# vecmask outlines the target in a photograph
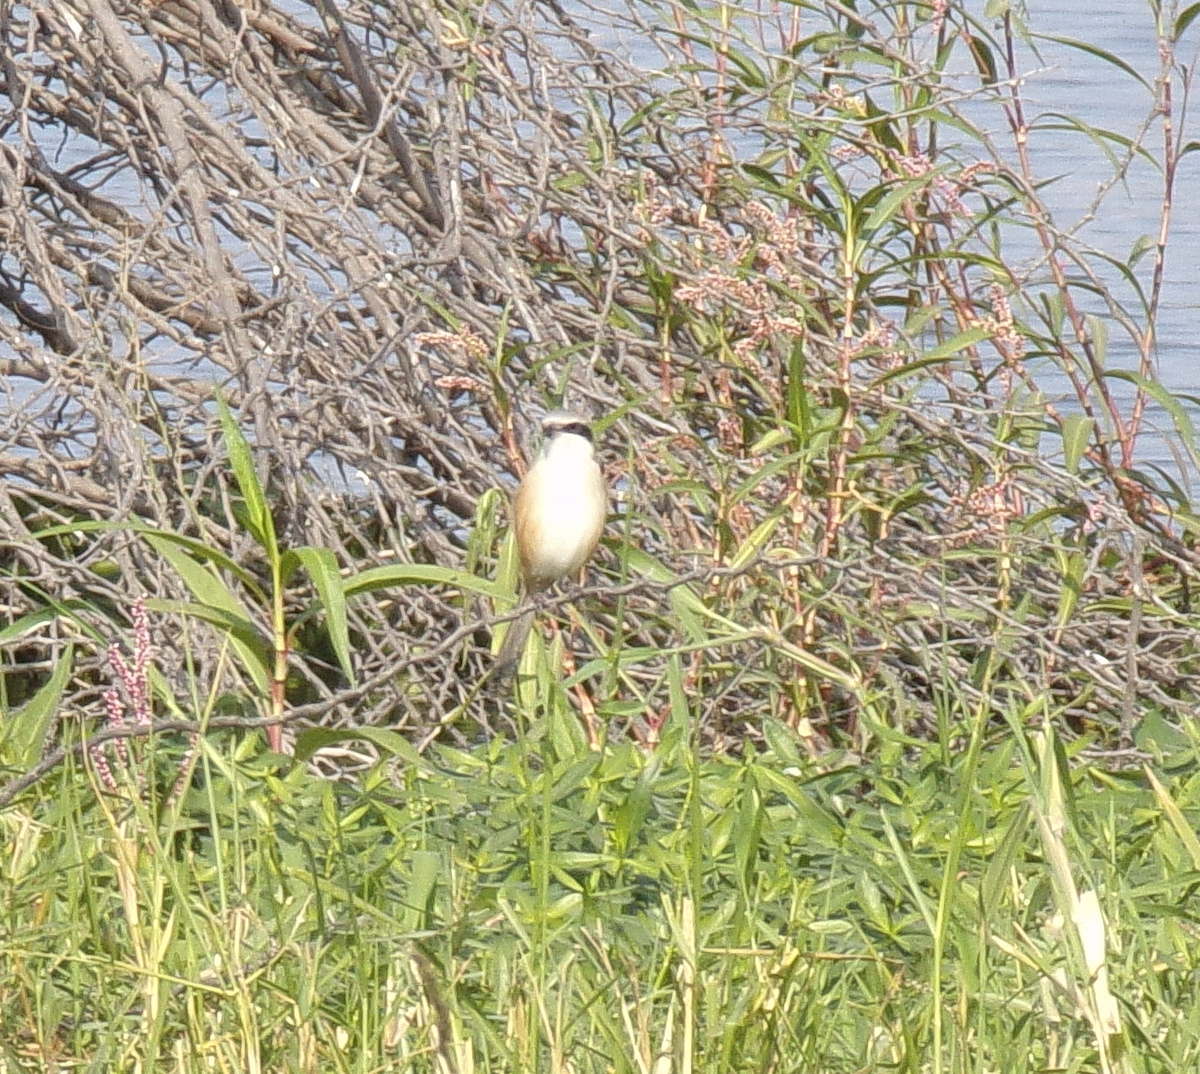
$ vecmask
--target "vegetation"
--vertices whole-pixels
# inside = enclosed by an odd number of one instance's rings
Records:
[[[1144,96],[1147,119],[1136,139],[1027,107],[1021,77],[1044,39],[1018,9],[930,3],[702,8],[647,0],[619,12],[541,5],[81,1],[5,8],[0,368],[4,373],[0,666],[0,1069],[384,1071],[1179,1071],[1197,1063],[1197,745],[1196,518],[1181,475],[1198,464],[1189,411],[1153,377],[1176,173],[1192,144],[1178,113],[1192,70],[1175,57],[1200,8],[1150,8],[1162,68],[1150,75],[1087,42],[1065,42]],[[504,504],[537,414],[562,402],[594,415],[618,506],[587,584],[551,597],[511,697],[483,690],[495,628],[515,614]],[[1129,251],[1096,251],[1054,220],[1034,148],[1038,131],[1067,126],[1111,161],[1102,198],[1143,167],[1161,183],[1159,228]],[[1175,475],[1138,463],[1150,413],[1172,423]],[[617,56],[614,40],[661,49],[655,77]]]

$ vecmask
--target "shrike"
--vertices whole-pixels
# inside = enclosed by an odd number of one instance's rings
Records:
[[[598,543],[607,513],[607,494],[595,454],[592,430],[582,417],[568,412],[556,411],[546,415],[541,423],[545,439],[541,451],[519,486],[514,501],[514,527],[526,602],[564,577],[579,571],[592,555]],[[530,608],[510,625],[496,660],[495,674],[502,682],[516,668],[533,622],[534,610]]]

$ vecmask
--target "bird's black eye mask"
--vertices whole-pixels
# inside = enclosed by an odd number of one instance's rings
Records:
[[[571,422],[559,425],[555,425],[546,431],[550,436],[562,433],[567,433],[577,435],[582,437],[590,443],[594,443],[594,439],[592,431],[589,425],[581,421],[579,422]]]

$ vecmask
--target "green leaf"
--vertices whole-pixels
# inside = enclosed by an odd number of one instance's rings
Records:
[[[145,539],[152,537],[187,551],[198,559],[210,562],[234,575],[242,582],[254,588],[260,594],[255,576],[220,550],[213,548],[194,538],[184,536],[139,523],[117,523],[82,520],[37,531],[36,537],[42,539],[74,531],[89,532],[123,531],[138,534]]]
[[[774,755],[779,765],[799,767],[803,762],[798,746],[796,731],[774,716],[766,715],[762,723],[762,730],[765,742]]]
[[[581,757],[577,754],[570,756],[550,772],[550,781],[552,788],[550,796],[551,801],[557,802],[572,796],[597,769],[601,765],[602,757],[598,752],[587,750]]]
[[[668,657],[667,674],[669,705],[669,717],[663,729],[664,740],[669,732],[676,735],[680,742],[684,740],[690,728],[689,714],[690,710],[689,694],[687,689],[682,661],[678,653],[673,653]]]
[[[1103,365],[1107,356],[1108,340],[1109,336],[1107,321],[1103,318],[1088,314],[1085,318],[1098,363]]]
[[[92,607],[83,601],[72,600],[61,602],[55,602],[51,605],[22,616],[0,630],[0,645],[7,643],[34,633],[43,624],[57,620],[61,616],[80,623],[71,613],[75,611],[93,611]],[[95,637],[94,631],[88,631]]]
[[[4,726],[5,733],[0,742],[0,749],[10,753],[17,768],[26,770],[36,764],[40,757],[42,747],[59,712],[63,694],[73,669],[73,648],[68,646],[55,666],[50,678],[22,708],[10,715]]]
[[[1059,569],[1062,581],[1056,623],[1059,628],[1065,626],[1073,614],[1083,590],[1083,582],[1087,567],[1087,557],[1082,551],[1073,550],[1067,554],[1059,556]]]
[[[864,685],[855,671],[847,672],[779,636],[771,636],[762,631],[762,637],[769,637],[770,641],[777,647],[780,654],[789,657],[821,679],[839,684],[847,690],[856,694],[860,694]]]
[[[196,559],[207,562],[220,569],[227,571],[254,591],[256,595],[262,596],[262,591],[254,574],[222,552],[195,539],[152,528],[135,525],[130,528],[167,559],[166,548],[176,548],[184,550]]]
[[[783,185],[775,174],[768,169],[755,164],[742,164],[742,169],[745,174],[754,179],[757,183],[774,191],[783,190]]]
[[[442,863],[441,854],[425,850],[413,850],[407,871],[408,888],[402,903],[403,911],[401,917],[406,931],[413,932],[430,927],[429,913]]]
[[[860,230],[860,235],[865,238],[872,235],[896,214],[899,208],[915,194],[929,187],[933,173],[927,175],[892,184],[888,193],[874,206]]]
[[[668,599],[685,632],[693,642],[702,644],[711,639],[701,623],[701,618],[711,618],[711,612],[689,586],[680,584],[668,589]],[[669,583],[676,578],[675,574],[659,561],[640,549],[628,548],[627,561],[631,569],[656,581]]]
[[[787,381],[788,415],[789,422],[799,433],[800,446],[806,446],[810,437],[812,428],[811,415],[814,402],[810,395],[809,387],[806,381],[806,361],[803,347],[798,339],[793,344],[789,353]]]
[[[1177,43],[1200,13],[1200,3],[1194,3],[1182,11],[1176,19],[1173,37]]]
[[[1142,234],[1134,241],[1127,259],[1128,264],[1131,268],[1136,265],[1147,253],[1157,249],[1158,245],[1157,239],[1147,234]]]
[[[1143,771],[1152,788],[1159,805],[1190,858],[1193,869],[1200,870],[1200,841],[1195,832],[1193,824],[1183,813],[1159,780],[1149,765],[1143,765]]]
[[[754,889],[754,872],[757,865],[763,822],[762,796],[754,779],[743,782],[741,798],[734,823],[733,834],[734,850],[738,866],[739,877],[744,893]]]
[[[249,622],[250,618],[243,605],[214,570],[197,562],[188,555],[170,538],[158,532],[147,532],[142,534],[143,540],[170,564],[190,591],[201,603],[223,611],[229,615]]]
[[[897,369],[885,372],[876,379],[876,384],[881,385],[896,379],[909,377],[929,367],[944,363],[955,354],[989,337],[990,331],[985,326],[977,326],[958,334],[940,345],[921,358],[907,361]]]
[[[1176,429],[1195,462],[1199,447],[1196,430],[1191,418],[1179,399],[1160,383],[1131,370],[1107,370],[1104,375],[1109,378],[1128,381],[1144,392],[1164,409],[1171,417]]]
[[[885,929],[890,928],[890,916],[887,911],[879,886],[869,875],[865,869],[860,869],[855,879],[855,887],[860,905],[876,928]]]
[[[217,398],[222,428],[235,478],[246,506],[246,522],[252,534],[274,564],[278,558],[278,547],[272,519],[263,489],[254,466],[252,453],[231,412],[222,398]]]
[[[1113,53],[1087,42],[1059,35],[1042,33],[1032,35],[1038,39],[1053,42],[1095,57],[1119,69],[1142,85],[1148,92],[1152,92],[1152,88],[1145,78],[1130,64]]]
[[[726,47],[725,54],[741,72],[743,76],[742,80],[745,85],[755,90],[761,90],[767,86],[767,77],[761,69],[748,54]]]
[[[985,40],[976,35],[968,34],[966,39],[969,50],[983,84],[988,86],[995,85],[998,80],[997,66],[991,48]],[[1007,0],[990,0],[984,12],[990,18],[997,18],[1007,11]]]
[[[346,609],[346,599],[343,580],[335,555],[330,549],[305,546],[285,553],[283,560],[286,575],[286,565],[292,557],[302,564],[311,579],[325,613],[327,630],[341,669],[349,682],[353,683],[354,675],[349,653],[349,639]]]
[[[998,846],[991,857],[981,883],[984,921],[993,920],[1002,899],[1012,888],[1012,871],[1028,835],[1030,822],[1030,811],[1028,802],[1023,802],[1013,813]]]
[[[176,533],[170,533],[162,529],[152,529],[148,526],[131,526],[130,528],[144,539],[155,538],[164,545],[169,545],[191,553],[193,557],[202,560],[228,572],[259,595],[263,593],[253,573],[229,557],[218,548],[213,548],[201,541]]]
[[[1140,718],[1135,737],[1135,743],[1138,749],[1163,758],[1167,768],[1173,767],[1169,762],[1177,757],[1181,764],[1189,764],[1192,755],[1191,740],[1187,733],[1171,723],[1164,715],[1162,711],[1156,708],[1148,708]]]
[[[845,835],[844,826],[836,817],[812,798],[806,786],[799,780],[765,765],[757,767],[756,777],[761,787],[765,790],[769,787],[784,796],[796,810],[798,826],[806,833],[807,840],[814,846],[828,848],[841,848]]]
[[[645,778],[639,778],[613,815],[613,838],[617,853],[624,858],[636,842],[648,814],[651,802],[650,788]]]
[[[562,193],[567,193],[585,187],[591,180],[583,172],[571,171],[551,181],[551,188]]]
[[[346,598],[383,588],[416,584],[435,584],[477,593],[494,599],[511,598],[513,589],[458,569],[426,564],[397,564],[365,570],[344,580],[343,591]]]
[[[270,677],[269,670],[272,664],[272,650],[259,633],[252,621],[243,615],[232,613],[225,609],[205,604],[179,601],[152,599],[146,605],[154,611],[181,615],[207,623],[216,628],[229,642],[244,669],[251,677],[256,687],[263,696],[267,695]]]
[[[910,842],[902,839],[896,831],[887,812],[880,812],[880,819],[893,854],[893,858],[905,880],[913,903],[924,919],[926,927],[931,935],[936,934],[937,930],[936,920],[937,916],[935,904],[931,901],[919,879],[909,853],[912,848]]]
[[[354,741],[367,741],[385,753],[406,761],[410,766],[424,769],[429,767],[411,742],[396,732],[388,729],[369,727],[343,729],[335,728],[312,728],[301,730],[297,735],[294,753],[296,760],[302,763],[307,762],[318,750],[331,746]]]
[[[1135,153],[1152,166],[1158,167],[1159,163],[1151,152],[1140,141],[1118,132],[1088,124],[1076,116],[1059,112],[1049,111],[1041,114],[1031,127],[1032,131],[1049,132],[1066,131],[1084,133],[1102,151],[1114,167],[1119,165],[1123,154]],[[1120,152],[1114,153],[1113,144]],[[1047,122],[1049,118],[1059,122]]]
[[[1062,425],[1062,436],[1064,451],[1064,464],[1069,473],[1077,473],[1080,462],[1086,451],[1094,430],[1094,420],[1084,414],[1074,414],[1064,418]]]
[[[924,357],[924,361],[940,360],[958,353],[989,337],[991,333],[986,326],[979,325],[959,333],[927,353]]]
[[[729,565],[731,569],[738,569],[751,561],[762,549],[773,535],[781,519],[776,515],[767,518],[756,527],[731,558]]]

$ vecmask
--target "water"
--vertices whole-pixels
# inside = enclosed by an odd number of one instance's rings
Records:
[[[1146,123],[1153,107],[1153,92],[1100,57],[1050,40],[1021,50],[1022,88],[1030,120],[1041,127],[1031,135],[1031,155],[1038,178],[1054,181],[1041,192],[1061,227],[1122,263],[1142,237],[1158,235],[1163,179],[1152,163],[1133,157],[1117,183],[1111,183],[1114,161],[1084,132],[1049,128],[1055,112],[1125,137],[1142,138],[1155,158],[1161,156],[1161,128]],[[1200,152],[1184,157],[1179,167],[1157,332],[1156,371],[1163,384],[1176,395],[1200,395],[1200,170]],[[1146,0],[1111,0],[1088,8],[1074,0],[1031,0],[1028,24],[1035,33],[1073,37],[1119,56],[1152,84],[1161,71],[1152,10]],[[647,29],[633,33],[582,0],[571,0],[570,6],[593,31],[599,45],[626,54],[653,78],[665,64]],[[1172,454],[1170,435],[1146,435],[1139,443],[1139,463],[1197,477]],[[43,149],[64,169],[95,153],[96,147],[79,136],[64,141],[57,132],[48,131]],[[1000,145],[1011,144],[999,107],[979,95],[964,104],[972,120],[993,131]],[[1114,323],[1110,329],[1109,365],[1134,370],[1139,358],[1128,336]],[[1090,263],[1130,308],[1137,309],[1131,290],[1118,273],[1093,257]],[[1177,60],[1191,70],[1200,62],[1200,22],[1189,27]],[[960,43],[957,83],[964,91],[979,94],[979,78]],[[1177,84],[1176,112],[1184,137],[1200,141],[1200,124],[1184,115],[1184,92]],[[1029,235],[1012,232],[1010,251],[1036,265],[1037,251]],[[1147,413],[1153,426],[1169,434],[1172,419],[1165,409],[1156,405]],[[156,368],[169,373],[177,356],[170,349],[150,356]],[[126,210],[144,216],[137,190],[129,188]],[[16,387],[7,405],[20,406],[29,401],[28,388]],[[1152,262],[1149,255],[1136,266],[1139,278],[1147,288]],[[821,14],[798,8],[808,30],[822,21]],[[1125,382],[1114,381],[1114,392],[1128,405],[1132,390]],[[1067,394],[1066,384],[1047,373],[1047,390]],[[779,4],[774,9],[784,23],[794,9]],[[1189,402],[1186,407],[1200,426],[1200,406]],[[18,275],[20,266],[8,258],[0,266]],[[1098,301],[1088,310],[1110,320]],[[778,48],[778,37],[769,37],[765,45]],[[1116,145],[1111,150],[1119,159],[1126,151]],[[120,200],[121,190],[105,190]]]
[[[1115,0],[1087,9],[1072,0],[1033,3],[1023,17],[1032,34],[1075,39],[1119,57],[1149,83],[1149,88],[1102,57],[1057,41],[1041,39],[1021,47],[1019,59],[1027,121],[1035,128],[1028,145],[1036,179],[1051,182],[1040,191],[1058,229],[1123,265],[1140,242],[1157,239],[1164,196],[1163,177],[1155,165],[1114,142],[1106,150],[1084,130],[1072,129],[1056,113],[1127,139],[1141,140],[1153,157],[1162,159],[1162,126],[1155,120],[1153,88],[1161,68],[1153,12],[1146,0]],[[1155,374],[1174,395],[1200,395],[1200,211],[1200,154],[1184,157],[1178,169],[1158,320]],[[966,116],[992,134],[1014,166],[1017,156],[1000,106],[978,93],[980,81],[961,42],[958,47],[960,69],[949,73],[952,84],[973,96],[962,104]],[[1198,477],[1171,447],[1172,419],[1165,409],[1154,403],[1147,410],[1148,427],[1138,443],[1137,465],[1163,468],[1191,483]],[[589,20],[599,41],[652,74],[662,70],[663,60],[651,40],[606,26],[593,8]],[[1107,368],[1137,370],[1140,357],[1133,342],[1099,299],[1088,301],[1078,292],[1081,308],[1102,318],[1108,325]],[[1087,264],[1144,328],[1146,322],[1134,290],[1117,269],[1093,254]],[[1033,233],[1010,230],[1006,238],[1006,256],[1028,262],[1033,282],[1048,278]],[[1185,95],[1177,73],[1174,104],[1177,135],[1200,140],[1200,124],[1184,114]],[[1200,56],[1200,20],[1196,20],[1177,49],[1177,62],[1194,69]],[[1072,397],[1066,377],[1052,370],[1039,371],[1039,382],[1051,396]],[[1126,415],[1135,390],[1127,381],[1111,380],[1109,386]],[[1143,290],[1150,291],[1153,253],[1138,261],[1135,271]],[[1200,427],[1200,404],[1184,399],[1184,407]],[[804,12],[808,33],[821,18]],[[945,129],[941,144],[953,133]],[[749,157],[753,147],[740,147]]]
[[[1030,139],[1031,156],[1041,177],[1062,176],[1044,193],[1060,224],[1074,229],[1079,238],[1124,263],[1142,236],[1158,237],[1164,194],[1162,173],[1150,162],[1135,157],[1118,184],[1105,188],[1114,171],[1112,162],[1086,133],[1044,130]],[[1163,140],[1161,124],[1147,121],[1154,104],[1151,91],[1104,59],[1059,43],[1040,43],[1042,65],[1027,76],[1024,89],[1027,100],[1044,115],[1056,111],[1129,138],[1142,138],[1150,152],[1161,159]],[[1183,156],[1177,171],[1157,331],[1156,372],[1161,383],[1176,395],[1200,394],[1200,213],[1200,156]],[[1079,4],[1042,3],[1030,15],[1031,26],[1040,32],[1077,38],[1120,57],[1153,86],[1161,68],[1151,9],[1142,0],[1117,0],[1081,14]],[[1165,436],[1142,440],[1140,461],[1176,469]],[[1135,369],[1138,359],[1128,338],[1113,326],[1110,365]],[[1176,131],[1191,139],[1200,138],[1200,125],[1184,112],[1184,96],[1177,79],[1174,104]],[[1193,24],[1177,49],[1177,61],[1194,70],[1200,50],[1200,24]],[[1114,268],[1101,272],[1105,281],[1120,293],[1131,294]],[[1169,429],[1172,421],[1162,407],[1154,406],[1148,414],[1158,428]],[[1137,264],[1138,277],[1148,289],[1153,259],[1148,255]],[[1200,425],[1200,409],[1193,400],[1184,406]]]

